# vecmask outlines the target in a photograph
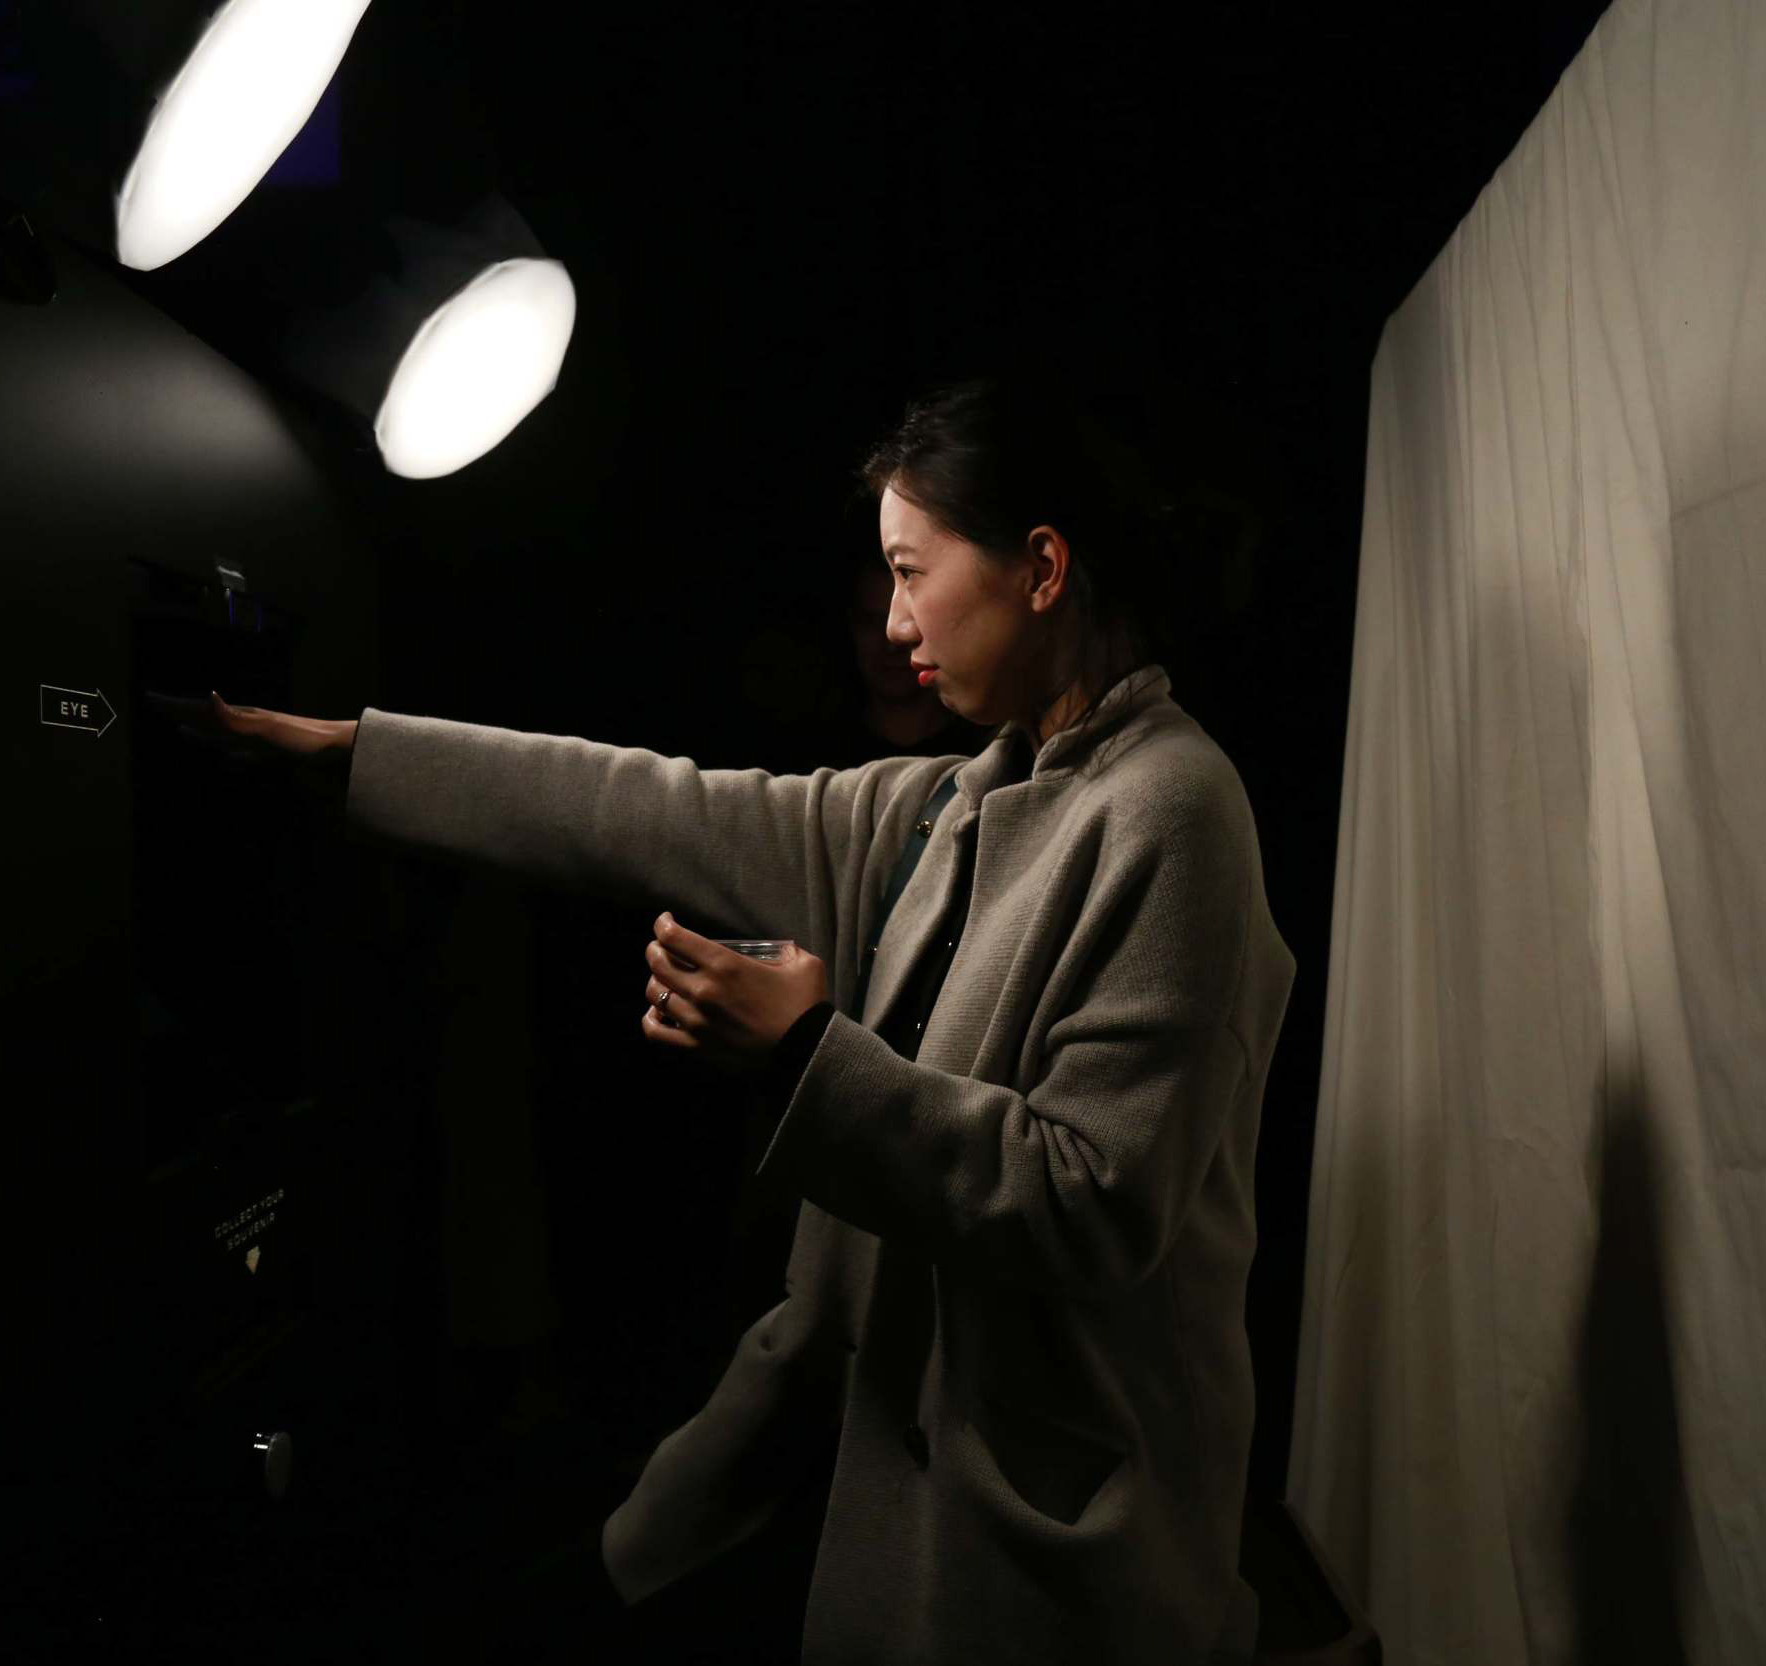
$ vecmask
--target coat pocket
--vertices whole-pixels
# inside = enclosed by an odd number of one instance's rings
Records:
[[[1076,1426],[1055,1414],[1024,1404],[985,1398],[977,1403],[972,1422],[1004,1480],[1025,1504],[1038,1513],[1066,1526],[1076,1525],[1094,1498],[1126,1459],[1126,1452],[1107,1435]]]

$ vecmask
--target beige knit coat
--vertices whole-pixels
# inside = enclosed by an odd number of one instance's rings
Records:
[[[648,899],[680,918],[799,941],[826,961],[836,1012],[777,1126],[761,1167],[804,1197],[781,1302],[754,1322],[704,1409],[664,1440],[605,1531],[608,1559],[646,1591],[672,1581],[761,1528],[813,1448],[838,1431],[838,1459],[807,1611],[803,1659],[812,1666],[1167,1665],[1252,1643],[1257,1609],[1235,1566],[1254,1403],[1243,1299],[1254,1245],[1253,1170],[1262,1094],[1296,967],[1268,912],[1253,815],[1236,771],[1149,666],[1116,685],[1088,733],[1069,729],[1039,746],[1030,778],[1004,784],[1013,724],[974,759],[897,757],[794,776],[708,768],[645,750],[366,710],[356,736],[348,804],[354,824],[400,843],[566,888]],[[912,1063],[874,1033],[944,920],[962,844],[974,844],[973,897],[955,958]],[[922,806],[953,770],[959,784],[883,933],[860,1021],[847,1017],[888,879]],[[657,1234],[668,1232],[667,1175],[620,1175],[620,1192],[644,1191]]]

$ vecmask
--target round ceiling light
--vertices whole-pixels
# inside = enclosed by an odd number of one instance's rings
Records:
[[[116,250],[120,263],[145,272],[165,265],[205,238],[235,210],[303,127],[340,63],[370,0],[230,0],[217,12],[159,99],[116,201]]]
[[[407,478],[424,479],[452,473],[498,445],[554,388],[575,323],[575,288],[561,263],[549,259],[517,258],[491,264],[423,321],[401,357],[373,425],[386,469]]]

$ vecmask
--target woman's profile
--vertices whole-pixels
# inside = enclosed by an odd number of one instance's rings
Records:
[[[703,1409],[662,1441],[598,1537],[606,1574],[624,1602],[640,1604],[750,1541],[811,1484],[822,1524],[802,1629],[804,1662],[971,1666],[977,1661],[1165,1665],[1253,1648],[1257,1603],[1236,1568],[1254,1403],[1243,1300],[1255,1241],[1253,1170],[1262,1095],[1296,967],[1269,914],[1253,815],[1235,767],[1172,697],[1158,610],[1182,593],[1143,490],[1096,428],[1045,388],[985,380],[917,401],[864,465],[893,594],[885,627],[954,714],[997,731],[977,757],[896,756],[793,775],[705,768],[646,750],[377,711],[334,725],[236,711],[225,721],[350,749],[349,820],[379,837],[558,885],[653,898],[659,912],[640,1023],[654,1045],[772,1086],[776,1116],[759,1175],[803,1198],[778,1303],[753,1321]],[[748,960],[695,929],[713,921],[797,946],[776,964]],[[914,841],[918,860],[891,907],[890,883]]]

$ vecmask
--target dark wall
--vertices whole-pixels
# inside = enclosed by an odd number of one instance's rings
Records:
[[[0,656],[14,679],[2,738],[9,786],[0,844],[9,895],[0,1007],[7,1131],[4,1197],[8,1436],[0,1460],[4,1557],[58,1626],[75,1628],[108,1610],[116,1571],[178,1566],[192,1498],[203,1520],[246,1479],[256,1417],[288,1417],[292,1377],[260,1366],[345,1292],[367,1292],[321,1223],[342,1218],[333,1181],[364,1148],[362,1108],[386,1099],[360,1075],[375,1059],[349,1055],[365,993],[386,984],[397,946],[375,870],[345,858],[335,804],[300,780],[196,748],[150,706],[149,691],[179,697],[230,681],[241,700],[326,710],[374,684],[377,576],[359,527],[296,412],[132,292],[103,264],[45,233],[60,291],[48,306],[0,302]],[[398,1185],[415,1147],[395,1110],[377,1125],[394,1157],[369,1164]],[[315,1369],[338,1352],[309,1329],[299,1349]],[[397,1309],[397,1270],[387,1269],[379,1311]],[[8,1615],[8,1645],[31,1636],[26,1617]]]

